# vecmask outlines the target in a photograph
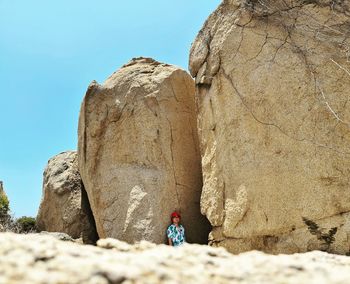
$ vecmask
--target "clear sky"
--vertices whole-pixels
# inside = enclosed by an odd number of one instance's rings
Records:
[[[55,0],[51,1],[43,0],[0,0],[0,180],[4,181],[5,190],[9,197],[11,209],[15,216],[35,216],[41,199],[43,172],[49,158],[63,151],[77,149],[77,127],[80,104],[89,84],[93,79],[102,82],[112,73],[132,58],[142,56],[155,58],[159,61],[177,65],[187,69],[189,49],[192,42],[208,16],[219,4],[222,0],[178,0],[174,1],[154,0],[130,0],[126,1],[106,0],[95,1],[87,0]]]

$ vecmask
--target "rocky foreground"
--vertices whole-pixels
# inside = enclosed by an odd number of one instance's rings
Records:
[[[166,283],[319,283],[347,283],[350,278],[350,257],[329,254],[317,251],[302,254],[286,255],[268,255],[261,252],[254,251],[236,255],[229,254],[225,249],[199,245],[185,245],[179,248],[174,248],[163,245],[156,245],[146,242],[132,246],[114,239],[106,239],[98,241],[98,247],[57,240],[51,236],[33,234],[25,235],[18,235],[10,233],[1,233],[0,238],[0,283]]]

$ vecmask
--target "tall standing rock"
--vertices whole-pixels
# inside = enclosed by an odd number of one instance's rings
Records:
[[[201,209],[214,227],[211,236],[211,244],[222,245],[234,252],[257,249],[273,252],[293,252],[314,249],[325,249],[343,254],[349,250],[349,240],[350,180],[350,90],[349,36],[350,18],[349,1],[245,0],[225,0],[208,19],[192,46],[190,57],[190,72],[196,79],[196,94],[199,111],[199,136],[201,147],[204,182],[201,204]]]
[[[68,151],[59,154],[50,159],[44,172],[43,189],[43,194],[36,221],[38,230],[42,231],[59,232],[66,233],[74,238],[78,238],[82,237],[85,243],[94,243],[98,238],[94,222],[91,211],[78,169],[77,151]]]
[[[3,181],[0,181],[0,196],[4,196],[7,200],[7,196],[4,190],[3,183]]]
[[[202,180],[196,121],[194,94],[194,83],[189,74],[179,68],[158,62],[148,58],[138,58],[133,60],[109,77],[102,85],[92,82],[88,89],[81,108],[79,123],[79,141],[78,146],[79,170],[86,188],[96,222],[97,230],[100,237],[112,237],[131,242],[146,240],[162,244],[165,240],[165,230],[170,221],[170,213],[174,210],[181,211],[189,242],[206,243],[209,231],[209,223],[200,213],[199,203],[202,185]]]

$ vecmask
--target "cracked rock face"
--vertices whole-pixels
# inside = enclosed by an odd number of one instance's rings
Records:
[[[77,151],[68,151],[59,154],[50,159],[44,172],[43,189],[43,194],[40,206],[36,220],[38,231],[60,232],[65,233],[74,238],[78,238],[82,237],[85,243],[94,243],[97,237],[93,219],[88,207],[89,207],[87,199],[84,198],[84,190],[78,168]]]
[[[101,85],[94,82],[89,86],[81,108],[79,123],[79,142],[78,151],[80,172],[89,197],[97,228],[100,238],[112,237],[129,242],[144,240],[162,244],[165,240],[165,231],[170,221],[170,213],[174,210],[179,210],[182,214],[182,220],[187,232],[188,241],[193,242],[206,243],[210,229],[207,221],[200,213],[199,203],[202,185],[202,181],[196,122],[194,94],[194,82],[188,73],[176,67],[160,63],[148,58],[138,58],[133,60],[112,75]]]
[[[235,256],[220,248],[206,246],[186,244],[178,248],[162,245],[156,246],[149,243],[143,243],[133,246],[114,240],[101,240],[97,243],[98,247],[81,245],[70,242],[59,241],[49,236],[2,234],[0,236],[0,283],[31,283],[36,284],[43,283],[68,283],[72,284],[89,283],[93,284],[122,283],[187,283],[191,284],[204,283],[258,283],[317,283],[326,284],[347,283],[350,276],[350,258],[317,251],[303,254],[285,255],[274,256],[255,251]]]
[[[258,248],[272,252],[290,252],[307,251],[310,247],[322,249],[324,240],[320,237],[310,233],[303,221],[303,217],[313,220],[328,232],[333,226],[337,228],[334,241],[329,250],[344,253],[350,249],[347,237],[350,206],[350,107],[349,103],[350,87],[349,1],[231,1],[227,0],[209,17],[192,46],[190,57],[190,72],[196,79],[196,94],[199,111],[198,127],[201,148],[204,183],[201,201],[201,209],[215,228],[210,236],[213,244],[222,245],[235,252]],[[311,245],[315,239],[319,241],[318,245]]]

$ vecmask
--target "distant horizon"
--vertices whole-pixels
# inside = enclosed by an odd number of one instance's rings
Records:
[[[130,1],[126,3],[117,3],[111,0],[100,1],[98,6],[94,1],[88,0],[49,2],[42,0],[26,2],[0,0],[0,82],[2,86],[2,108],[0,114],[0,179],[3,183],[4,190],[10,201],[10,208],[15,217],[28,216],[36,216],[42,196],[43,173],[49,159],[64,151],[77,151],[77,128],[80,105],[89,84],[94,80],[101,83],[122,66],[137,57],[150,57],[160,62],[178,66],[187,71],[190,46],[207,18],[222,1],[218,0],[205,2],[180,0],[172,3],[156,0],[152,0],[152,5],[148,2]]]

